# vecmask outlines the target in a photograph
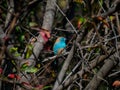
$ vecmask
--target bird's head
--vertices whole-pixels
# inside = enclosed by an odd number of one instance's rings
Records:
[[[64,42],[65,44],[66,38],[62,37],[59,37],[57,38],[55,43],[62,42]]]
[[[61,42],[65,42],[66,40],[66,38],[62,37],[60,37],[59,40]]]

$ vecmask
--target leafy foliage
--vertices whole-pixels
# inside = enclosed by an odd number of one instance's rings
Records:
[[[1,0],[0,3],[0,65],[0,83],[2,83],[0,90],[7,90],[8,87],[11,90],[16,90],[18,87],[27,90],[52,90],[56,86],[55,82],[59,81],[60,82],[56,90],[83,90],[81,89],[87,90],[87,88],[94,90],[107,90],[105,89],[114,90],[119,90],[120,86],[120,82],[119,71],[120,66],[118,62],[120,62],[119,57],[119,47],[120,37],[119,39],[120,30],[119,32],[120,26],[120,15],[119,8],[120,4],[119,0],[61,0],[57,0],[56,4],[50,3],[48,4],[49,0]],[[67,45],[65,45],[65,52],[57,55],[54,54],[53,48],[55,40],[60,37],[65,37]],[[106,65],[106,63],[111,60],[115,61],[113,66],[113,64]],[[72,60],[66,63],[70,64],[68,66],[64,63],[68,60]],[[75,46],[73,52],[70,49]],[[60,72],[65,72],[64,75],[61,75]],[[103,69],[104,66],[105,64],[107,67]],[[72,52],[73,56],[69,56]],[[46,13],[49,13],[47,18]],[[97,77],[100,77],[95,80],[93,80]],[[67,71],[60,71],[65,69]],[[58,80],[60,76],[61,80]],[[52,0],[50,2],[54,1],[56,0]],[[101,75],[101,70],[103,71]],[[55,8],[52,7],[55,6]]]

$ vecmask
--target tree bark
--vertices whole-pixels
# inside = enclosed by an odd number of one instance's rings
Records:
[[[68,80],[65,81],[63,85],[59,85],[59,87],[55,90],[63,90],[63,88],[64,88],[71,84],[76,78],[80,77],[86,72],[93,68],[101,62],[103,62],[106,58],[110,57],[106,55],[102,55],[96,58],[92,61],[90,62],[89,66],[85,67],[84,70],[82,70],[78,71],[75,75],[71,76]],[[116,52],[112,52],[111,55],[115,53]]]
[[[108,73],[111,69],[112,68],[117,64],[118,60],[118,59],[113,56],[110,57],[112,58],[107,59],[106,62],[97,74],[95,75],[94,76],[92,80],[90,82],[86,87],[85,90],[97,90],[97,89],[100,84],[100,83],[102,80]]]
[[[73,45],[67,58],[65,61],[63,66],[58,76],[56,81],[52,90],[56,90],[56,89],[61,83],[65,74],[66,70],[67,70],[71,60],[72,60],[74,52],[74,45]]]
[[[54,2],[55,4],[56,0],[48,0],[47,2],[45,16],[44,14],[44,19],[43,23],[42,28],[46,30],[49,30],[50,33],[51,31],[54,19],[56,8]],[[34,47],[33,51],[34,55],[32,55],[29,57],[33,59],[36,57],[37,59],[40,53],[43,48],[44,44],[44,42],[43,38],[39,35],[37,39],[38,39],[34,46]],[[35,57],[34,56],[35,54]]]

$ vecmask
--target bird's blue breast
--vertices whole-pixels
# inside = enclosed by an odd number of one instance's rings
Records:
[[[57,42],[54,44],[53,50],[55,54],[58,54],[58,52],[60,49],[64,49],[66,47],[66,43],[64,42],[59,42],[61,41]]]

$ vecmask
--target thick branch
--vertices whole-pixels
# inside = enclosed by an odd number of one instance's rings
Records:
[[[10,11],[8,11],[5,23],[5,28],[8,26],[12,17],[12,15],[14,11],[14,0],[9,0],[9,1],[8,5],[9,3],[8,10]]]
[[[118,59],[113,57],[112,55],[111,57],[112,59],[109,58],[100,70],[93,78],[90,82],[86,87],[85,90],[96,90],[102,80],[102,78],[104,78],[111,69],[113,67],[117,64],[118,60]]]
[[[118,0],[116,0],[114,3],[114,7],[111,8],[106,12],[101,15],[104,17],[106,17],[120,10],[120,1]]]
[[[42,27],[44,29],[51,31],[54,19],[56,8],[55,4],[56,0],[48,0],[47,2],[45,16],[44,14],[44,19]]]
[[[59,86],[57,89],[58,90],[62,90],[64,86],[65,87],[66,87],[70,84],[77,78],[79,77],[77,76],[81,77],[84,73],[93,68],[101,62],[105,60],[105,59],[109,57],[110,56],[104,55],[100,55],[102,56],[95,58],[91,63],[90,61],[89,67],[88,65],[85,69],[84,67],[84,70],[79,71],[79,72],[72,76],[67,80],[66,80],[64,84]],[[112,52],[111,54],[112,54],[116,52]],[[110,53],[110,52],[109,51],[109,53]]]
[[[43,23],[42,28],[50,31],[51,33],[52,26],[54,19],[55,12],[56,8],[54,4],[55,1],[56,3],[56,0],[48,0],[47,2],[46,11],[44,16],[44,20]],[[37,42],[35,43],[33,51],[36,57],[37,59],[40,53],[43,48],[44,42],[43,38],[39,35],[38,38]],[[32,56],[30,58],[34,59],[35,58],[34,55],[30,55]]]
[[[67,70],[71,60],[72,60],[74,52],[74,45],[73,45],[67,58],[65,61],[63,66],[60,72],[56,81],[54,85],[53,90],[57,90],[56,89],[60,84],[62,81],[66,71]]]

